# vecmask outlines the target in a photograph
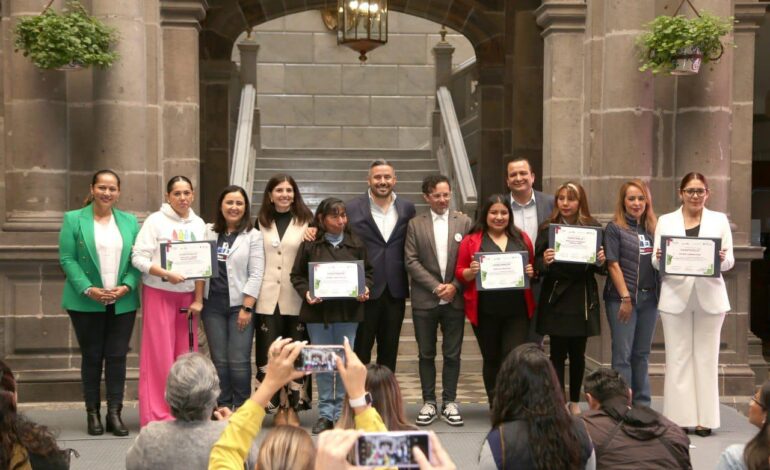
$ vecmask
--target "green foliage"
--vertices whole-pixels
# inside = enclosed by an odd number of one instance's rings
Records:
[[[21,19],[15,29],[15,49],[19,50],[37,66],[44,69],[54,69],[74,64],[86,66],[94,65],[105,68],[113,64],[118,57],[117,53],[109,49],[118,39],[117,32],[88,14],[77,0],[67,3],[67,9],[60,14],[50,8],[40,15]]]
[[[691,48],[698,48],[703,55],[703,63],[718,59],[723,51],[723,45],[720,38],[730,32],[733,28],[734,18],[730,17],[725,19],[703,12],[700,17],[689,19],[681,15],[673,16],[659,16],[645,26],[648,31],[640,36],[637,41],[641,54],[641,63],[640,71],[650,70],[654,73],[669,72],[674,68],[676,57],[681,54],[682,49]]]

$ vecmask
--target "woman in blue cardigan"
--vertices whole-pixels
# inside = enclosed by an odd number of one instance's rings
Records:
[[[104,434],[100,414],[100,383],[104,367],[108,408],[106,430],[120,437],[129,434],[121,419],[126,371],[126,358],[139,301],[137,291],[140,275],[130,262],[132,246],[139,230],[135,216],[114,208],[120,194],[120,178],[112,170],[100,170],[94,174],[90,188],[90,195],[83,208],[67,212],[64,217],[59,240],[60,263],[66,275],[62,304],[70,316],[81,351],[81,377],[87,413],[88,434],[99,435]]]

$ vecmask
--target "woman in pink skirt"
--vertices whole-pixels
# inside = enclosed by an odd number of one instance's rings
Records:
[[[146,219],[136,239],[133,249],[132,264],[143,273],[142,304],[143,317],[142,326],[142,338],[140,354],[139,395],[140,423],[142,427],[152,421],[172,419],[164,394],[167,376],[172,365],[178,356],[189,351],[187,316],[179,313],[181,308],[189,309],[194,315],[193,331],[197,331],[197,316],[202,308],[204,281],[186,280],[182,275],[162,268],[160,258],[160,243],[168,242],[204,240],[205,223],[190,209],[195,197],[191,181],[183,176],[174,176],[167,184],[166,203],[162,204],[161,208]],[[197,350],[197,338],[194,334],[194,349]]]

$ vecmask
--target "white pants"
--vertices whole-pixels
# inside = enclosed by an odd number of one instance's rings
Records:
[[[702,426],[709,428],[716,428],[720,426],[718,376],[718,367],[720,335],[725,313],[713,314],[707,313],[700,307],[694,289],[684,311],[677,313],[660,312],[665,340],[665,360],[664,405],[663,414],[679,426],[684,427]]]

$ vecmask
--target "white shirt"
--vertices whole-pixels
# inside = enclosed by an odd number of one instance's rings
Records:
[[[105,224],[94,221],[94,233],[95,245],[99,261],[99,266],[103,288],[106,289],[111,289],[116,287],[119,266],[123,244],[122,236],[116,224],[113,216],[111,216],[109,222]]]
[[[446,271],[448,254],[448,210],[443,214],[440,215],[431,210],[433,226],[434,238],[436,249],[437,260],[440,268],[442,282],[444,281]],[[447,304],[448,302],[442,299],[440,300],[439,305]]]
[[[387,210],[383,210],[375,202],[372,196],[371,189],[368,193],[370,201],[370,208],[372,216],[384,240],[387,242],[393,231],[398,221],[398,214],[395,207],[396,194],[392,193],[391,202]]]
[[[511,206],[512,214],[514,218],[514,225],[521,230],[527,233],[534,247],[537,236],[538,228],[538,217],[534,189],[531,192],[531,199],[524,205],[519,204],[513,197],[513,194],[510,195],[512,203]]]

